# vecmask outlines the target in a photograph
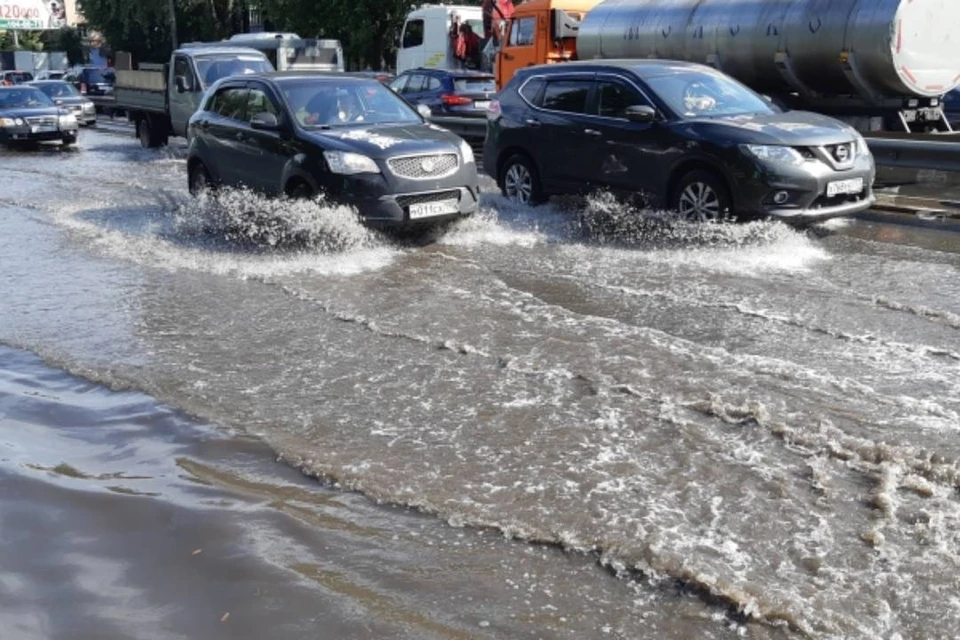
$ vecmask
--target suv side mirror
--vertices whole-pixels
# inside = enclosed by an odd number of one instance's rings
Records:
[[[185,76],[177,76],[175,79],[175,85],[178,93],[184,93],[189,91],[186,80]]]
[[[270,131],[275,131],[280,129],[280,125],[277,116],[272,113],[265,112],[254,115],[250,122],[250,126],[255,130]]]
[[[428,119],[432,117],[432,110],[427,105],[423,104],[418,104],[416,108],[417,111],[423,118]]]
[[[649,123],[655,121],[657,113],[655,109],[647,105],[635,105],[627,108],[626,111],[626,117],[630,122]]]

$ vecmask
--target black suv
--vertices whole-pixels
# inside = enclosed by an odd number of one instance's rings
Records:
[[[783,112],[759,95],[715,69],[691,63],[654,60],[586,61],[526,68],[518,72],[490,107],[483,161],[485,168],[508,198],[534,205],[555,194],[601,189],[646,193],[654,206],[668,208],[691,220],[711,220],[734,214],[741,217],[769,216],[800,223],[857,213],[873,205],[874,161],[863,138],[853,128],[826,116],[804,112]]]
[[[65,81],[70,82],[77,88],[82,95],[99,96],[104,96],[113,94],[116,81],[115,74],[112,69],[103,69],[96,67],[85,67],[70,72],[64,78]]]
[[[478,174],[470,145],[452,133],[428,123],[415,110],[379,81],[336,74],[325,75],[289,72],[228,77],[216,83],[207,92],[199,111],[190,119],[188,169],[190,191],[194,194],[219,185],[249,188],[269,194],[305,198],[321,195],[356,208],[365,222],[373,226],[402,226],[438,222],[472,214],[477,208],[479,196]]]

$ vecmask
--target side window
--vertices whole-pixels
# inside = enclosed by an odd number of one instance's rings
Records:
[[[183,77],[185,80],[186,86],[191,89],[196,87],[196,83],[194,77],[189,61],[185,56],[177,56],[174,62],[174,77]]]
[[[645,105],[649,103],[635,90],[622,82],[604,80],[599,82],[597,86],[597,116],[626,119],[626,109],[631,106],[640,105]]]
[[[522,18],[512,21],[508,43],[509,46],[528,46],[534,43],[536,20],[535,16],[534,17]]]
[[[549,81],[544,91],[541,108],[558,111],[573,113],[586,113],[587,101],[593,83],[591,80],[566,79],[562,80]]]
[[[424,89],[426,91],[436,91],[442,89],[442,84],[441,80],[435,77],[431,76],[426,76],[426,85]]]
[[[389,86],[394,92],[399,93],[403,93],[408,80],[409,76],[405,75],[401,75],[401,76],[392,81]]]
[[[534,78],[523,84],[519,92],[526,101],[535,106],[540,106],[537,100],[545,81],[541,78]]]
[[[412,74],[409,78],[408,83],[403,92],[405,94],[418,93],[422,91],[425,83],[426,77],[421,74]]]
[[[237,120],[244,120],[247,104],[247,98],[248,90],[244,88],[226,88],[219,91],[215,97],[210,110],[222,117]]]
[[[249,121],[255,116],[262,113],[269,113],[279,117],[279,111],[266,93],[259,89],[253,89],[249,90],[245,119]]]
[[[422,45],[424,41],[424,21],[420,19],[408,21],[405,25],[402,40],[402,48],[410,48]]]

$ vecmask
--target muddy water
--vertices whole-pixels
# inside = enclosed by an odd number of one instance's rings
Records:
[[[478,217],[437,234],[432,243],[387,238],[361,229],[346,211],[310,205],[276,205],[240,193],[197,205],[184,196],[182,150],[143,152],[121,139],[89,132],[79,153],[1,156],[6,175],[0,230],[0,341],[40,353],[49,363],[115,389],[134,388],[215,425],[265,442],[292,466],[378,502],[416,507],[440,536],[479,535],[473,525],[507,534],[490,550],[464,550],[477,572],[431,574],[436,593],[487,602],[491,595],[473,574],[513,565],[509,554],[532,554],[557,577],[549,592],[568,599],[545,619],[540,602],[502,598],[524,611],[496,608],[474,625],[458,613],[454,627],[482,637],[766,637],[925,638],[960,634],[957,568],[957,430],[960,425],[960,242],[846,221],[802,233],[770,223],[699,228],[675,224],[603,198],[527,210],[512,208],[491,194]],[[399,568],[370,571],[365,585],[379,595],[397,583],[419,598],[410,609],[435,621],[417,560],[386,536],[370,544]],[[368,506],[387,530],[403,529],[405,516]],[[546,543],[586,555],[546,552],[530,542]],[[382,614],[369,604],[359,619],[383,622]],[[350,554],[354,540],[344,539],[333,554]],[[437,564],[458,562],[444,549]]]

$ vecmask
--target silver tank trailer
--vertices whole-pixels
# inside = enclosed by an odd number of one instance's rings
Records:
[[[580,60],[599,58],[655,58],[684,60],[709,64],[727,72],[758,91],[773,94],[794,93],[811,100],[848,95],[875,105],[895,99],[939,96],[960,85],[960,0],[605,0],[590,11],[579,28],[577,55]]]

